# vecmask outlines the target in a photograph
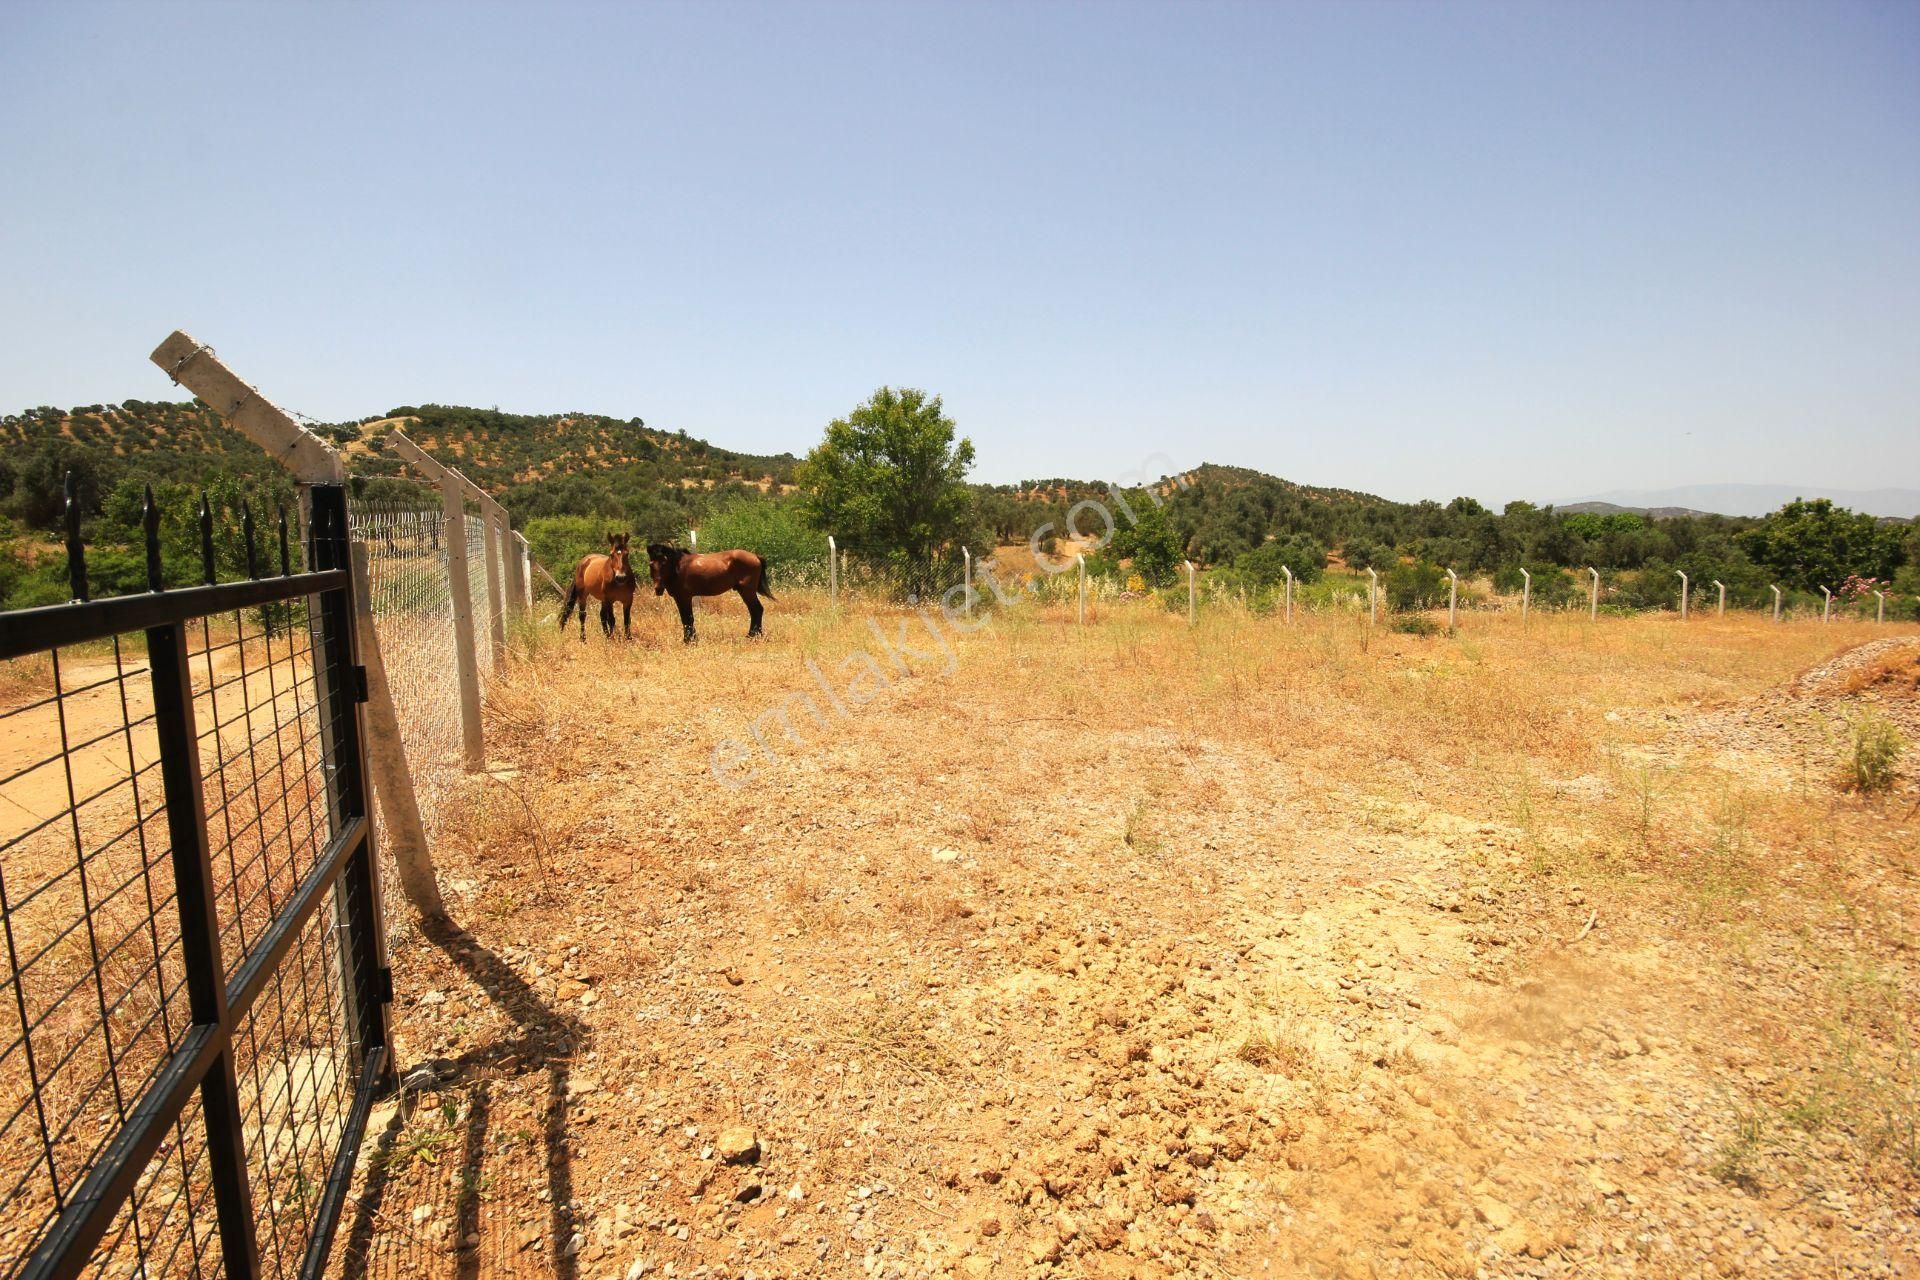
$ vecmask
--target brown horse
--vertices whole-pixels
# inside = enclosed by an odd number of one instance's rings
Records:
[[[631,608],[637,585],[637,578],[630,565],[628,550],[629,533],[608,533],[610,553],[606,554],[588,554],[577,562],[559,625],[564,630],[574,609],[578,608],[583,643],[588,598],[601,600],[600,617],[605,634],[611,637],[614,625],[614,604],[619,603],[623,610],[623,625],[626,638],[631,639]]]
[[[754,552],[739,549],[699,554],[680,547],[649,543],[647,549],[656,595],[670,594],[678,607],[686,643],[696,640],[692,603],[693,596],[716,596],[730,590],[738,591],[750,614],[749,638],[762,635],[763,607],[757,597],[775,599],[767,587],[768,566],[765,560]]]

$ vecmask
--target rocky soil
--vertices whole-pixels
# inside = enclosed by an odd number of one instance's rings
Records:
[[[1317,769],[1312,755],[1152,723],[1098,731],[974,686],[961,701],[993,731],[953,732],[954,692],[932,677],[901,685],[884,715],[774,769],[749,793],[699,788],[709,736],[636,703],[600,726],[516,721],[499,750],[507,771],[471,784],[491,854],[448,859],[456,932],[397,932],[397,1026],[410,1078],[403,1099],[382,1109],[334,1260],[342,1272],[637,1278],[643,1276],[1920,1276],[1920,1182],[1896,1142],[1843,1102],[1835,1046],[1857,1034],[1891,1118],[1920,1086],[1880,1021],[1846,1021],[1842,978],[1915,1008],[1913,794],[1871,808],[1814,779],[1807,712],[1832,713],[1854,653],[1731,705],[1644,708],[1622,718],[1644,757],[1715,768],[1757,790],[1813,786],[1844,839],[1754,850],[1766,879],[1675,894],[1649,884],[1653,867],[1581,861],[1577,823],[1631,811],[1631,770],[1558,778],[1538,802],[1559,825],[1458,794],[1428,773],[1397,798]],[[1710,836],[1674,836],[1679,858],[1723,859]],[[612,792],[620,805],[562,808],[553,797]],[[622,764],[635,738],[648,743],[646,768]],[[1868,693],[1910,718],[1898,689]]]

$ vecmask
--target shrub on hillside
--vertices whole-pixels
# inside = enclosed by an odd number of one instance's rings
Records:
[[[1386,575],[1385,592],[1390,607],[1396,610],[1416,610],[1432,608],[1445,603],[1448,593],[1448,580],[1440,567],[1428,561],[1421,560],[1408,564],[1395,565]]]
[[[1579,593],[1576,583],[1564,569],[1551,564],[1534,562],[1523,566],[1532,575],[1531,598],[1534,605],[1540,607],[1561,607],[1572,601]],[[1504,595],[1520,595],[1526,584],[1519,564],[1510,564],[1495,571],[1492,577],[1494,592]]]
[[[1386,570],[1397,562],[1397,556],[1390,545],[1361,535],[1346,539],[1341,552],[1345,563],[1352,569],[1363,571],[1367,569]]]
[[[1271,588],[1283,583],[1286,569],[1291,570],[1297,583],[1308,584],[1318,581],[1325,572],[1327,548],[1305,534],[1294,534],[1282,539],[1275,539],[1237,557],[1233,563],[1234,571],[1250,586]]]

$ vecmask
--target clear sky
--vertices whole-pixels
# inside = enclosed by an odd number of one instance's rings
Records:
[[[171,328],[186,328],[287,407],[330,421],[422,401],[634,415],[741,450],[805,452],[829,420],[884,382],[938,391],[980,452],[976,479],[1118,475],[1150,456],[1251,465],[1289,478],[1408,497],[1561,500],[1602,490],[1713,481],[1920,486],[1920,4],[782,5],[51,4],[0,2],[0,409],[179,395],[145,358]]]

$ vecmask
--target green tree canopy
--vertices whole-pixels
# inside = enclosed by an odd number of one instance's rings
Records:
[[[1900,562],[1903,530],[1869,515],[1834,506],[1830,499],[1794,500],[1766,518],[1763,524],[1740,535],[1740,541],[1749,558],[1782,584],[1802,590],[1816,590],[1822,585],[1835,589],[1850,575],[1889,579]]]
[[[1115,559],[1131,561],[1131,569],[1150,585],[1163,586],[1173,582],[1184,560],[1184,548],[1165,511],[1144,491],[1138,491],[1129,503],[1137,518],[1130,523],[1123,513],[1117,513],[1117,525],[1109,549]]]
[[[916,389],[882,387],[845,417],[829,423],[824,441],[810,452],[799,468],[803,512],[809,523],[861,552],[885,555],[918,564],[965,535],[972,515],[972,495],[964,481],[976,455],[969,439],[955,440],[955,422],[944,415],[941,399]]]
[[[1314,583],[1322,577],[1326,567],[1327,549],[1306,534],[1296,534],[1283,539],[1275,539],[1239,556],[1233,565],[1258,586],[1271,587],[1280,583],[1286,577],[1282,569],[1290,569],[1298,583]]]

